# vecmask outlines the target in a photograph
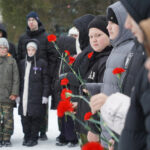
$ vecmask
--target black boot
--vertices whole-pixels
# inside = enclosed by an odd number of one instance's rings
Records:
[[[7,147],[11,147],[12,145],[10,140],[5,140],[7,141],[3,141],[3,145]]]
[[[24,139],[22,144],[23,146],[27,146],[28,140]]]
[[[44,141],[48,139],[46,133],[40,133],[39,139],[42,141]]]
[[[64,137],[63,139],[59,139],[59,141],[55,144],[58,146],[64,146],[68,144],[68,142]]]
[[[34,146],[38,144],[38,142],[34,140],[33,142],[33,140],[29,140],[26,145],[26,146],[30,147]]]
[[[0,147],[4,146],[3,145],[3,142],[1,140],[0,142]]]
[[[78,146],[78,141],[76,140],[72,141],[70,141],[68,145],[68,147],[74,147]]]

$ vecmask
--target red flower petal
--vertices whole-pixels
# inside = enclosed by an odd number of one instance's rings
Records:
[[[60,84],[63,86],[68,84],[69,82],[70,81],[66,78],[62,79]]]
[[[75,59],[74,57],[70,56],[69,57],[69,65],[72,65],[74,63]]]
[[[66,56],[70,56],[70,52],[68,50],[64,50],[64,52],[68,55]]]
[[[85,121],[90,119],[92,115],[92,113],[91,112],[87,112],[84,116],[84,119]]]
[[[96,142],[90,142],[88,143],[84,145],[83,144],[82,150],[104,150],[104,149],[101,145],[100,143]]]
[[[90,52],[89,54],[88,52],[88,58],[90,59],[93,55],[94,52]]]
[[[56,39],[56,35],[52,34],[50,35],[48,35],[47,38],[49,42],[55,42],[57,38]]]
[[[58,105],[57,109],[57,113],[58,117],[63,117],[66,111],[67,112],[73,112],[74,111],[73,104],[69,101],[65,100],[61,100]]]
[[[66,93],[68,93],[72,94],[72,91],[68,89],[64,88],[61,93],[61,100],[70,100],[72,98],[70,97],[66,97]]]
[[[126,69],[121,68],[116,68],[111,72],[115,75],[116,74],[121,74],[126,71],[124,70]]]

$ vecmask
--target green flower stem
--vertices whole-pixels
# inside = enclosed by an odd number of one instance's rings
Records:
[[[53,43],[55,48],[61,57],[61,54],[59,50],[59,48],[55,42],[51,42]]]
[[[73,120],[75,120],[80,124],[87,130],[92,132],[91,128],[87,125],[78,119],[77,119],[75,115],[69,112],[66,112],[65,115],[71,116]],[[107,143],[108,145],[112,144],[105,138],[102,138],[101,136],[101,139]]]
[[[78,95],[76,95],[66,92],[66,96],[69,97],[73,97],[83,99],[89,106],[89,102],[85,97]]]
[[[105,122],[101,119],[101,122],[104,127],[108,132],[114,139],[115,141],[119,143],[119,140],[115,135],[109,128]]]
[[[118,86],[121,93],[122,91],[121,79],[121,75],[123,74],[117,74],[118,82]]]
[[[69,67],[74,74],[80,82],[81,84],[85,84],[81,78],[79,78],[77,74],[73,69],[68,63],[65,58],[61,56],[61,54],[59,50],[59,47],[55,44],[57,43],[53,42],[55,48],[61,57],[61,58]]]
[[[62,59],[69,67],[73,73],[80,82],[81,84],[85,84],[83,81],[77,74],[74,70],[68,63],[64,57],[62,57]]]
[[[67,112],[66,111],[65,115],[71,116],[73,120],[75,120],[81,124],[86,130],[91,131],[91,128],[87,125],[78,119],[77,119],[73,113]]]
[[[107,125],[102,119],[101,117],[101,121],[98,121],[91,118],[92,119],[89,119],[90,122],[100,125],[102,124],[108,132],[114,139],[116,142],[119,142],[118,138],[117,138],[113,132],[109,129]]]

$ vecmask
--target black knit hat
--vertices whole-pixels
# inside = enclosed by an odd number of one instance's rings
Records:
[[[118,24],[118,21],[114,12],[111,8],[109,8],[107,14],[107,19],[108,21],[112,21],[113,23]]]
[[[89,22],[88,29],[93,28],[98,28],[99,29],[108,35],[109,35],[108,30],[106,28],[108,24],[106,18],[106,16],[103,16],[100,15],[96,16],[90,23]]]
[[[27,22],[29,18],[33,18],[39,23],[37,24],[41,24],[41,22],[37,13],[33,11],[29,12],[26,18],[27,18]]]
[[[120,0],[128,12],[138,24],[141,20],[146,19],[149,17],[150,17],[150,0]]]

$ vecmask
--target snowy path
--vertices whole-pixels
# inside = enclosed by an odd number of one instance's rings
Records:
[[[0,149],[7,150],[23,150],[27,149],[36,150],[80,150],[79,145],[78,147],[70,148],[66,147],[68,146],[63,146],[61,147],[55,146],[55,139],[59,134],[57,123],[56,111],[52,110],[49,111],[49,129],[47,134],[48,136],[48,140],[46,141],[40,141],[38,142],[39,144],[33,147],[28,147],[22,146],[23,137],[22,128],[21,124],[20,117],[17,112],[17,110],[15,107],[14,112],[15,128],[13,136],[11,141],[13,145],[10,147],[9,148],[5,147],[0,148]]]

